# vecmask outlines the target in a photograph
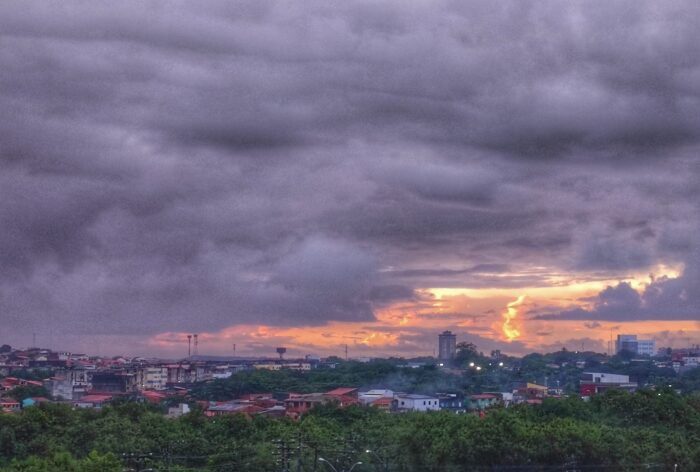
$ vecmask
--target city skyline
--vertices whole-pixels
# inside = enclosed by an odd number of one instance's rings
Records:
[[[619,2],[612,4],[509,2],[495,8],[490,2],[274,3],[263,2],[176,4],[129,2],[108,4],[69,2],[50,7],[41,2],[5,2],[0,7],[0,320],[2,341],[17,346],[39,345],[105,355],[122,354],[174,357],[187,352],[187,334],[198,333],[199,354],[237,355],[262,355],[284,345],[293,354],[342,355],[345,345],[354,356],[432,356],[438,333],[448,330],[485,352],[496,350],[515,355],[580,347],[604,353],[619,334],[634,334],[662,346],[681,347],[700,343],[700,184],[700,35],[694,21],[700,6],[694,3]]]

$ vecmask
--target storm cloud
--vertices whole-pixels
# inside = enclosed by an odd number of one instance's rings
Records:
[[[332,321],[372,322],[378,308],[392,302],[416,300],[415,290],[427,287],[545,287],[565,272],[577,279],[620,278],[658,264],[686,264],[683,277],[657,279],[641,293],[622,283],[601,293],[591,309],[544,315],[559,319],[698,319],[700,291],[690,248],[697,226],[700,126],[700,5],[694,2],[433,2],[255,2],[3,2],[0,6],[0,321],[10,337],[47,329],[75,333],[153,334],[181,330],[211,331],[242,323],[294,326],[320,325]]]

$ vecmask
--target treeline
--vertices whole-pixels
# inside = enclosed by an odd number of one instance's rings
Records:
[[[249,393],[278,393],[284,396],[289,392],[301,393],[324,392],[335,388],[348,386],[370,388],[387,388],[397,391],[420,393],[451,392],[462,391],[473,387],[473,382],[464,377],[448,374],[433,365],[416,368],[405,368],[390,361],[381,360],[368,363],[352,362],[342,362],[335,368],[320,368],[305,372],[284,369],[278,371],[262,370],[254,370],[239,372],[227,379],[216,380],[196,385],[191,393],[194,398],[206,400],[227,400]]]
[[[101,411],[75,410],[59,405],[31,407],[16,415],[0,415],[0,471],[76,471],[166,470],[251,471],[270,472],[283,470],[322,471],[326,466],[319,458],[331,461],[338,470],[347,470],[359,461],[356,472],[389,471],[559,470],[566,464],[569,470],[613,470],[618,471],[657,470],[700,471],[700,398],[682,397],[670,390],[635,393],[611,392],[585,402],[574,397],[562,400],[548,399],[543,404],[491,410],[483,419],[472,415],[456,415],[445,412],[390,414],[363,407],[340,409],[330,406],[318,408],[298,422],[260,417],[226,416],[208,419],[198,410],[175,420],[166,419],[158,408],[131,403],[112,406]]]

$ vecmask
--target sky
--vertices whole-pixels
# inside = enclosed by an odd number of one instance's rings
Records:
[[[438,333],[448,328],[486,353],[494,349],[517,355],[565,348],[607,351],[610,338],[623,333],[655,338],[660,347],[700,343],[700,54],[699,3],[691,1],[381,1],[32,2],[7,0],[0,4],[0,341],[20,347],[32,345],[107,355],[183,356],[187,353],[186,333],[199,333],[199,354],[274,355],[274,347],[287,346],[290,356],[337,354],[355,356],[418,356],[434,354]]]

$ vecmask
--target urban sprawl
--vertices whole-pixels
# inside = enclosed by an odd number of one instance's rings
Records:
[[[335,369],[342,362],[374,362],[369,357],[350,361],[334,357],[324,359],[308,355],[301,359],[285,359],[285,348],[278,348],[276,358],[229,358],[195,355],[176,361],[170,361],[137,357],[98,357],[38,348],[16,349],[4,344],[0,349],[0,412],[11,414],[26,408],[48,402],[69,404],[76,408],[100,408],[114,401],[130,401],[167,405],[167,416],[176,417],[189,412],[194,407],[201,408],[206,416],[241,414],[248,416],[260,415],[298,419],[317,405],[334,404],[340,407],[361,405],[395,413],[410,411],[426,412],[440,410],[485,415],[490,407],[523,403],[540,404],[545,397],[560,397],[574,394],[587,398],[609,389],[620,389],[632,392],[640,387],[638,380],[627,374],[609,371],[606,355],[590,353],[569,353],[563,361],[545,363],[543,378],[515,379],[510,388],[497,390],[434,392],[399,392],[382,385],[338,385],[327,391],[308,393],[285,391],[249,391],[224,400],[204,400],[190,394],[198,385],[224,381],[239,373],[258,370],[310,372],[317,369]],[[450,374],[470,373],[474,375],[496,370],[505,375],[521,372],[523,359],[506,356],[495,350],[488,356],[476,353],[475,346],[457,342],[456,334],[446,331],[438,335],[438,358],[400,362],[396,367],[406,369],[438,369]],[[650,364],[655,368],[678,374],[700,366],[700,349],[657,349],[653,340],[642,340],[633,335],[619,335],[615,344],[616,357],[622,356],[624,365],[632,366],[636,363]],[[567,391],[555,373],[565,368],[578,370],[578,392]],[[653,383],[641,386],[654,388]],[[590,370],[591,364],[600,368]]]

